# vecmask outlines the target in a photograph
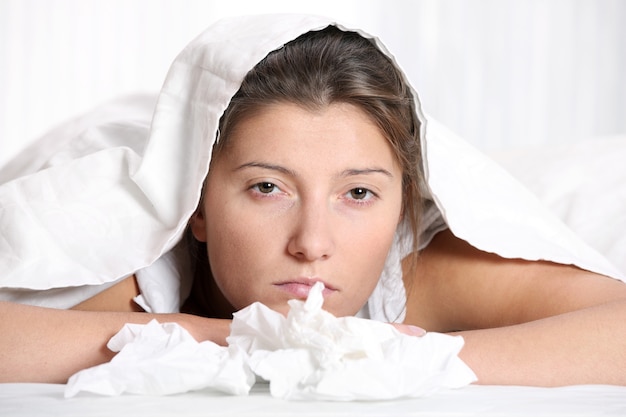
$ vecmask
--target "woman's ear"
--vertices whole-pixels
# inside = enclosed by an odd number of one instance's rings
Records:
[[[205,217],[202,209],[198,208],[195,212],[190,219],[189,224],[193,235],[195,239],[201,242],[207,242],[207,234],[206,230]]]

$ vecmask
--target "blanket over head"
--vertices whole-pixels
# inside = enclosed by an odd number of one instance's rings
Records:
[[[179,241],[199,201],[203,181],[208,171],[219,119],[248,71],[270,52],[310,30],[318,30],[330,25],[352,30],[323,17],[298,15],[265,15],[226,19],[216,23],[190,43],[172,63],[152,114],[152,108],[144,102],[126,102],[96,119],[83,119],[56,132],[54,136],[38,144],[37,156],[33,156],[32,147],[4,169],[0,191],[0,288],[38,290],[110,283],[152,264]],[[604,258],[579,239],[536,200],[528,191],[494,163],[433,120],[427,119],[417,102],[418,116],[424,126],[421,133],[429,195],[454,234],[480,249],[510,258],[541,259],[570,264],[615,277],[621,274]],[[355,29],[375,42],[384,53],[394,59],[378,39]]]

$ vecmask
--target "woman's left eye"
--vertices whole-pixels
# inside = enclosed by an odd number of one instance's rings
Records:
[[[364,202],[371,199],[371,198],[375,197],[374,193],[370,190],[366,188],[360,187],[356,187],[352,189],[346,194],[348,195],[350,199],[359,201],[360,202]]]
[[[350,191],[350,196],[355,199],[360,200],[361,200],[366,198],[368,194],[368,190],[367,189],[358,187],[351,190]]]

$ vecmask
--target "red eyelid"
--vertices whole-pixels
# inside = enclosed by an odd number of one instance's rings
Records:
[[[247,190],[263,198],[274,198],[288,194],[285,190],[286,186],[279,182],[279,181],[267,179],[262,179],[258,180],[253,180],[247,188]],[[269,193],[264,193],[257,189],[259,186],[265,184],[271,184],[276,188]]]
[[[373,195],[371,196],[377,197],[380,195],[379,192],[378,187],[375,186],[371,184],[365,184],[355,183],[347,186],[347,190],[346,193],[349,193],[357,189],[361,189]]]
[[[350,188],[346,193],[342,194],[343,198],[350,204],[354,206],[360,207],[369,206],[375,203],[379,198],[378,194],[370,189],[364,186],[356,186]],[[362,189],[366,191],[370,195],[366,195],[364,199],[351,198],[350,193],[356,189]]]

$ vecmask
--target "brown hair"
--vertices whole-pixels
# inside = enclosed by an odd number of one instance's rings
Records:
[[[332,25],[322,30],[308,32],[269,54],[246,75],[239,90],[233,97],[227,109],[220,120],[219,136],[214,149],[214,156],[228,148],[228,135],[240,121],[267,105],[284,102],[292,103],[314,110],[339,102],[355,105],[364,111],[375,123],[389,142],[403,171],[403,217],[413,233],[413,250],[417,251],[419,243],[419,225],[422,208],[420,191],[424,180],[420,139],[420,122],[416,116],[415,101],[412,93],[401,73],[386,55],[381,52],[373,42],[356,33],[343,31]],[[206,258],[206,248],[198,248],[198,256]],[[194,288],[193,294],[203,290]]]

